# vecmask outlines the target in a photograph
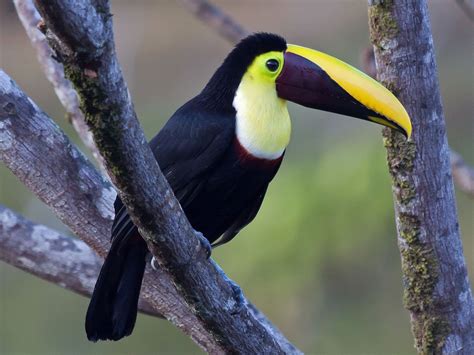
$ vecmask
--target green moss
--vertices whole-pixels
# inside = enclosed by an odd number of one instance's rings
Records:
[[[372,44],[383,50],[384,48],[384,44],[388,40],[394,38],[398,33],[398,27],[397,22],[393,16],[393,0],[379,0],[373,5],[369,6],[370,39]]]
[[[65,75],[74,85],[80,99],[80,107],[85,116],[86,121],[94,135],[94,139],[101,152],[106,155],[106,160],[115,162],[120,161],[118,155],[114,157],[115,153],[118,148],[116,143],[120,136],[120,130],[119,125],[121,122],[120,118],[121,112],[118,106],[111,100],[107,96],[103,91],[99,81],[98,73],[93,70],[83,70],[77,65],[65,62],[64,67]],[[110,167],[117,176],[125,174],[125,168],[118,165]],[[107,130],[98,130],[103,126],[107,126]]]
[[[399,133],[392,130],[386,129],[384,132],[384,145],[387,149],[387,158],[393,184],[396,188],[396,195],[400,203],[405,204],[407,203],[415,197],[416,193],[415,187],[411,181],[409,176],[413,169],[415,157],[416,157],[416,144],[412,141],[406,141],[405,137]]]
[[[384,129],[384,144],[387,150],[387,161],[393,184],[396,201],[398,208],[398,223],[400,242],[400,248],[402,256],[402,266],[404,289],[404,305],[410,312],[412,316],[412,328],[416,342],[416,347],[420,353],[427,354],[440,353],[449,329],[446,321],[434,314],[435,307],[433,295],[438,276],[438,267],[434,253],[420,238],[421,232],[421,223],[418,215],[407,212],[414,210],[411,204],[417,193],[416,187],[412,176],[416,154],[416,144],[412,141],[408,141],[399,133],[389,129]]]

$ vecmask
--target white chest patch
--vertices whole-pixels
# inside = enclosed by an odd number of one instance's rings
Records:
[[[252,76],[245,75],[237,90],[233,101],[233,105],[237,113],[236,118],[236,134],[240,144],[251,154],[258,158],[274,160],[278,158],[282,155],[290,141],[291,129],[291,124],[286,101],[281,99],[277,96],[274,83],[258,83],[254,81]]]

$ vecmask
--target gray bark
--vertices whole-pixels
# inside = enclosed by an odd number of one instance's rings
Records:
[[[49,46],[45,36],[40,30],[42,27],[42,21],[32,1],[33,0],[14,0],[17,13],[35,51],[42,70],[47,78],[53,86],[56,94],[64,108],[66,109],[68,118],[84,144],[90,150],[104,172],[103,160],[96,148],[92,135],[85,122],[83,113],[80,110],[78,97],[70,81],[64,77],[64,70],[62,65],[53,59],[53,52]]]
[[[413,137],[408,143],[399,134],[387,129],[384,133],[384,139],[388,154],[388,163],[393,182],[398,240],[402,261],[405,307],[409,309],[416,348],[421,353],[464,354],[474,354],[474,305],[463,254],[450,166],[449,151],[439,89],[433,44],[426,1],[397,0],[393,1],[369,0],[369,18],[372,41],[374,45],[379,80],[397,95],[406,108],[413,122]]]
[[[105,256],[108,249],[113,212],[112,208],[115,192],[111,186],[93,167],[69,140],[54,122],[29,99],[7,75],[0,70],[0,158],[13,173],[39,198],[52,209],[61,221],[100,255]],[[187,334],[201,347],[211,353],[220,353],[224,351],[211,334],[205,330],[201,323],[177,291],[170,276],[162,270],[157,271],[147,268],[141,292],[141,310],[156,315],[162,315]],[[277,329],[256,308],[249,304],[249,308],[253,316],[261,322],[288,353],[298,353]],[[12,245],[5,242],[4,246],[10,248],[0,255],[6,262],[13,262],[17,257],[21,257],[21,248],[11,250]],[[36,262],[51,262],[47,258],[47,254],[38,254]],[[63,279],[61,283],[74,285],[74,282]],[[1,219],[0,224],[9,224],[8,219]],[[39,277],[43,271],[38,270]]]
[[[10,210],[0,205],[0,259],[14,266],[41,278],[83,295],[89,295],[93,289],[102,261],[100,257],[81,240],[63,236],[48,227],[31,222]]]
[[[78,239],[62,235],[58,232],[46,226],[32,222],[11,210],[0,205],[0,260],[38,277],[79,294],[90,297],[94,288],[103,260],[84,242]],[[149,315],[162,317],[143,298],[139,302],[140,311]]]

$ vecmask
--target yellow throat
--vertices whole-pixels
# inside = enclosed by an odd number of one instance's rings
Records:
[[[236,118],[236,134],[240,144],[251,154],[257,158],[268,159],[277,159],[283,154],[290,140],[291,130],[291,123],[287,107],[287,102],[277,96],[275,84],[275,79],[279,73],[279,71],[270,75],[262,70],[261,62],[265,62],[269,55],[278,55],[278,52],[270,52],[256,58],[244,75],[233,100],[233,105],[237,113]]]

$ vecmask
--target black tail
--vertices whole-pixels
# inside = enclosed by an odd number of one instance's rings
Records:
[[[85,325],[87,336],[90,341],[105,340],[118,340],[131,334],[136,321],[138,300],[146,262],[147,246],[139,234],[137,238],[131,238],[124,246],[119,239],[114,239],[110,250],[101,269],[87,312]]]

